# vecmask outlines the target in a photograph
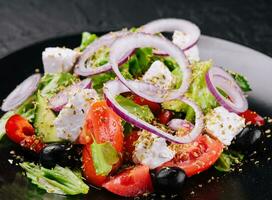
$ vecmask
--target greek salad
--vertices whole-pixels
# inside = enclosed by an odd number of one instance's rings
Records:
[[[39,159],[35,161],[23,161],[19,163],[26,176],[33,184],[49,193],[68,195],[87,194],[91,185],[103,188],[119,196],[132,197],[154,192],[180,193],[186,180],[212,167],[222,172],[230,172],[238,164],[243,161],[243,153],[259,142],[262,132],[260,128],[265,122],[261,116],[248,108],[247,96],[251,88],[247,80],[243,75],[220,66],[215,66],[212,60],[200,60],[197,42],[200,36],[200,29],[190,21],[170,18],[152,21],[140,27],[111,32],[101,36],[87,32],[82,33],[82,42],[75,50],[64,47],[48,47],[42,53],[44,73],[36,73],[30,76],[19,85],[5,98],[0,109],[5,112],[0,121],[0,141],[5,137],[25,150],[33,152]],[[166,32],[174,33],[170,39],[162,33]]]

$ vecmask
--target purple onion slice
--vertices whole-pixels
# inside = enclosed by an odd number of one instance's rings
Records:
[[[34,93],[37,89],[39,81],[41,77],[41,75],[39,74],[34,74],[30,76],[17,86],[7,97],[3,102],[1,109],[6,112],[14,109],[21,105],[24,101]]]

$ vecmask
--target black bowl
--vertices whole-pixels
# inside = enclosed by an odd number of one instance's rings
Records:
[[[176,195],[171,195],[167,196],[154,194],[147,197],[140,197],[143,199],[186,199],[209,200],[217,199],[224,200],[234,199],[238,200],[259,199],[272,199],[272,163],[269,159],[271,156],[272,142],[268,137],[258,150],[258,153],[254,157],[248,158],[240,170],[225,174],[219,172],[212,168],[207,171],[189,179],[183,191]],[[271,115],[272,111],[272,59],[260,53],[237,44],[214,38],[202,36],[199,42],[200,52],[202,59],[213,59],[216,65],[223,66],[245,74],[248,78],[253,89],[249,96],[249,107],[263,115]],[[99,190],[92,187],[88,195],[82,196],[65,197],[60,195],[48,194],[32,185],[22,174],[19,167],[10,164],[7,160],[11,157],[10,150],[16,148],[13,144],[4,138],[0,145],[0,199],[85,199],[100,200],[128,199],[116,196],[104,190]],[[41,54],[45,47],[54,46],[65,46],[71,48],[78,46],[81,38],[80,34],[69,36],[52,39],[38,43],[15,52],[0,60],[1,71],[0,75],[1,85],[0,83],[1,99],[5,98],[8,93],[18,84],[27,77],[38,69],[42,71],[42,65]],[[33,155],[24,154],[34,159]]]

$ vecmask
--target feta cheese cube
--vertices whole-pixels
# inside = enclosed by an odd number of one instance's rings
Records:
[[[44,72],[47,73],[52,73],[69,72],[73,67],[75,63],[78,56],[78,52],[72,50],[67,48],[53,47],[48,47],[50,48],[46,48],[42,53],[42,57],[44,68]]]
[[[60,112],[57,118],[55,119],[54,124],[56,128],[57,134],[58,137],[66,140],[75,141],[79,135],[82,128],[84,124],[85,118],[89,108],[91,101],[98,99],[98,97],[96,91],[92,89],[77,89],[77,91],[73,91],[69,97],[68,103],[65,106]]]
[[[167,144],[165,139],[156,136],[146,131],[142,131],[140,136],[138,140],[136,141],[135,148],[133,155],[133,161],[137,164],[142,164],[147,166],[151,169],[153,169],[160,166],[164,163],[168,161],[172,160],[175,155],[175,152],[174,152],[168,148]]]
[[[157,60],[158,61],[153,62],[150,67],[144,75],[142,79],[143,79],[144,82],[149,83],[158,87],[161,89],[170,89],[173,84],[174,80],[174,77],[173,77],[171,72],[170,71],[161,61]]]
[[[183,32],[179,31],[174,31],[173,38],[173,43],[180,47],[182,49],[184,48],[184,44],[185,46],[189,41],[190,37],[191,36]],[[199,54],[199,50],[197,45],[195,45],[189,49],[185,51],[184,52],[190,62],[197,61],[201,60],[200,59]]]
[[[206,131],[220,140],[223,144],[228,145],[230,145],[233,139],[245,126],[245,119],[236,114],[237,113],[230,112],[223,107],[221,106],[216,108],[209,113],[205,116],[205,123]]]

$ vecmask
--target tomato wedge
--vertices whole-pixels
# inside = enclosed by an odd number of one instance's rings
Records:
[[[244,119],[245,118],[246,123],[250,123],[255,124],[261,126],[265,124],[265,122],[264,118],[260,116],[260,115],[255,112],[248,109],[248,110],[240,114],[240,117],[241,115]]]
[[[99,101],[92,104],[88,112],[83,130],[79,138],[79,142],[85,144],[82,155],[83,169],[84,174],[88,182],[92,184],[97,186],[101,186],[102,184],[108,177],[97,175],[94,167],[91,150],[90,146],[94,139],[98,143],[110,142],[117,151],[121,154],[123,150],[123,134],[121,122],[121,118],[113,112],[111,108],[108,107],[105,101]],[[121,163],[121,161],[112,168],[116,169]]]
[[[222,153],[224,147],[222,143],[220,141],[216,140],[205,134],[206,135],[201,135],[193,142],[194,143],[177,145],[175,146],[178,152],[174,158],[170,161],[166,163],[164,163],[162,167],[170,166],[174,166],[182,168],[185,172],[188,177],[199,173],[207,169],[213,165]]]
[[[41,140],[36,137],[34,128],[33,127],[26,119],[21,116],[17,114],[15,114],[9,118],[5,126],[6,132],[9,139],[16,143],[20,144],[23,147],[32,150],[36,152],[40,152],[44,146],[44,145]]]
[[[135,149],[135,143],[138,139],[139,138],[138,131],[132,131],[129,135],[125,137],[124,142],[124,158],[126,161],[130,161],[132,160],[132,156],[133,152]]]
[[[146,166],[142,165],[138,165],[133,168],[129,168],[122,172],[118,175],[114,177],[112,177],[109,181],[104,184],[103,183],[103,187],[107,189],[109,191],[115,194],[126,197],[134,197],[148,192],[152,192],[153,188],[150,174],[149,173],[149,168]]]
[[[160,112],[161,108],[160,104],[158,103],[152,102],[141,97],[136,95],[134,95],[133,100],[136,104],[141,105],[146,105],[150,108],[153,113],[157,113]]]

